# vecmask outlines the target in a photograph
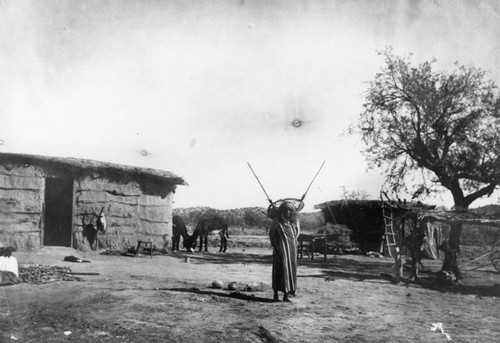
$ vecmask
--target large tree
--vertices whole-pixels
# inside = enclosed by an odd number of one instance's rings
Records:
[[[412,191],[415,197],[443,187],[452,193],[455,209],[467,209],[472,202],[481,197],[491,195],[500,183],[500,98],[494,82],[486,79],[485,72],[477,68],[456,63],[452,71],[438,71],[432,68],[437,64],[435,60],[413,65],[411,61],[412,56],[396,56],[390,48],[378,53],[385,57],[385,64],[370,83],[365,96],[364,109],[360,116],[359,127],[366,146],[364,153],[371,165],[386,169],[386,181],[393,191],[407,190]],[[450,243],[458,248],[461,226],[457,226],[451,230]]]

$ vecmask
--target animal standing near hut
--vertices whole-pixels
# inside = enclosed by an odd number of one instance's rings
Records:
[[[175,214],[172,218],[172,250],[175,251],[179,251],[180,238],[182,237],[183,239],[183,243],[185,248],[189,250],[189,248],[186,244],[189,237],[188,231],[184,221],[181,216]]]
[[[92,240],[94,250],[97,235],[96,227],[99,233],[99,247],[113,249],[127,249],[139,239],[149,240],[158,247],[165,245],[165,237],[171,237],[171,228],[173,195],[179,185],[188,185],[182,178],[170,172],[166,171],[77,158],[67,158],[5,153],[0,152],[0,192],[7,194],[4,198],[5,211],[0,210],[0,222],[12,223],[0,229],[0,241],[14,247],[20,251],[35,250],[47,246],[72,247],[81,251],[88,251]],[[102,218],[92,217],[93,212],[98,213],[105,206]],[[106,236],[102,237],[104,227],[107,220]]]
[[[208,253],[208,236],[210,235],[219,234],[221,240],[219,252],[226,252],[227,248],[227,239],[229,238],[228,231],[228,226],[226,221],[222,218],[218,217],[212,218],[203,218],[198,222],[192,235],[185,241],[184,245],[188,250],[193,251],[197,244],[196,239],[200,238],[199,252],[202,252],[204,245],[204,251]]]

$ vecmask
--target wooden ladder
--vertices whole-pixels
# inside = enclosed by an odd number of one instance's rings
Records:
[[[395,262],[395,271],[394,282],[399,283],[403,274],[403,268],[401,246],[401,238],[396,237],[395,228],[396,218],[394,218],[394,209],[398,207],[390,200],[385,192],[381,191],[380,195],[382,202],[382,211],[384,223],[385,231],[385,241],[387,248],[389,256],[394,258]],[[404,233],[400,232],[400,237]],[[385,195],[386,200],[383,199]]]
[[[139,239],[138,243],[134,257],[136,257],[140,254],[145,254],[143,255],[148,256],[149,255],[152,259],[153,255],[153,251],[154,249],[151,241],[140,241]]]
[[[393,258],[393,248],[391,247],[397,248],[396,235],[394,229],[394,217],[392,207],[384,200],[384,196],[389,200],[384,192],[381,192],[382,208],[382,212],[384,223],[384,230],[385,242],[389,256]]]

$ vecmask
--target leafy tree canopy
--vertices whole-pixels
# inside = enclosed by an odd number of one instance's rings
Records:
[[[347,200],[367,200],[371,197],[370,196],[368,192],[364,190],[351,190],[344,186],[341,186],[341,190],[342,190],[341,194],[341,198]]]
[[[449,72],[434,70],[436,59],[416,65],[411,64],[411,56],[395,56],[390,47],[378,54],[385,57],[385,64],[370,83],[365,96],[364,109],[360,116],[358,128],[366,145],[364,152],[370,166],[386,168],[386,181],[393,191],[405,190],[414,192],[414,198],[438,190],[442,185],[452,193],[456,208],[468,208],[473,201],[483,196],[490,196],[500,182],[500,99],[495,82],[485,79],[485,72],[477,68],[456,63],[453,70]],[[408,183],[415,185],[413,189],[407,188]]]

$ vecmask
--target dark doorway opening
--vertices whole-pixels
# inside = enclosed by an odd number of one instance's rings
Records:
[[[43,244],[46,246],[64,246],[71,247],[72,227],[73,193],[73,179],[51,178],[46,178],[45,187],[45,219]]]

